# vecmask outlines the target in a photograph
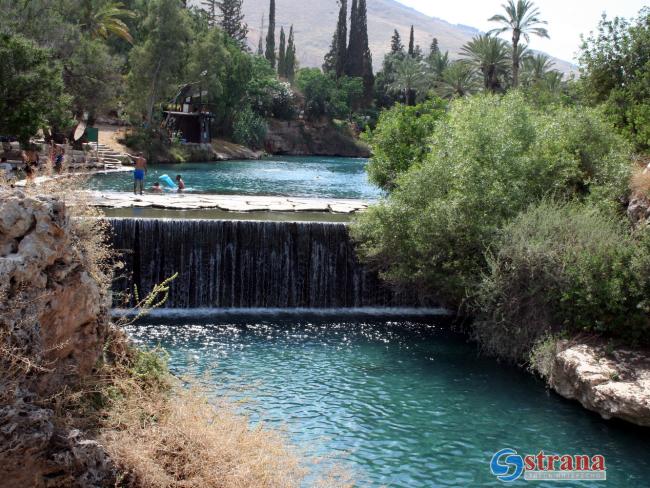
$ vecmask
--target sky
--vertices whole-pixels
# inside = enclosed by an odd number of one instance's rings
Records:
[[[538,0],[534,3],[539,7],[542,19],[547,21],[550,40],[531,37],[531,48],[545,52],[563,60],[574,62],[580,45],[580,34],[588,34],[596,29],[602,13],[606,12],[609,17],[634,17],[642,7],[648,4],[648,0]],[[430,16],[437,17],[454,24],[464,24],[487,32],[496,25],[487,21],[491,16],[502,11],[501,6],[506,0],[465,0],[445,1],[423,0],[397,0],[400,2]]]

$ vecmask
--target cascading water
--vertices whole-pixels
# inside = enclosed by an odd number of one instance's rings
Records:
[[[135,286],[143,294],[177,272],[179,277],[171,284],[169,298],[164,306],[168,308],[327,308],[411,307],[420,305],[412,294],[394,292],[379,280],[377,274],[364,268],[358,261],[345,224],[245,221],[130,219],[108,219],[114,230],[114,247],[123,252],[126,273],[115,283],[115,292],[123,293]]]

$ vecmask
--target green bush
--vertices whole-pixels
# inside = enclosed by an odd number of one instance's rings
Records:
[[[430,138],[430,152],[422,164],[413,166],[397,180],[396,188],[387,199],[360,216],[352,230],[362,258],[380,269],[389,281],[414,284],[420,293],[440,299],[449,306],[459,306],[472,294],[486,268],[485,251],[503,225],[534,203],[546,197],[571,198],[597,198],[606,203],[622,192],[629,167],[627,148],[596,111],[558,108],[551,114],[537,112],[517,92],[505,96],[483,95],[453,102],[448,115],[437,124]]]
[[[474,325],[477,337],[488,351],[515,360],[525,359],[535,343],[549,334],[568,333],[592,333],[619,338],[632,343],[650,341],[650,300],[650,235],[646,229],[633,233],[627,224],[617,216],[580,203],[559,204],[550,202],[543,202],[517,217],[501,231],[488,258],[488,268],[478,289],[475,310],[479,318]]]
[[[250,107],[246,107],[238,113],[235,119],[233,127],[233,137],[234,141],[240,144],[245,145],[254,149],[259,149],[263,147],[267,131],[267,125],[263,118],[253,112]]]
[[[388,110],[382,112],[375,130],[368,130],[362,137],[371,147],[373,155],[368,167],[368,173],[371,181],[387,191],[394,188],[397,177],[408,170],[412,166],[423,161],[429,150],[428,139],[433,132],[436,123],[444,116],[447,104],[439,99],[427,101],[414,107],[399,104]]]
[[[308,117],[314,119],[326,116],[332,118],[349,118],[354,104],[361,99],[363,92],[363,79],[343,77],[337,80],[315,68],[304,68],[297,72],[296,85],[305,97],[305,112]]]

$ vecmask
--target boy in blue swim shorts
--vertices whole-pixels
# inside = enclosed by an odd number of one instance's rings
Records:
[[[141,196],[144,190],[144,183],[145,177],[147,170],[147,160],[144,158],[143,153],[140,152],[136,157],[129,155],[129,156],[134,159],[135,164],[134,179],[134,194],[138,195],[138,188]]]

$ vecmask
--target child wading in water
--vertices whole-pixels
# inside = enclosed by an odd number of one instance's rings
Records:
[[[185,184],[180,174],[176,176],[176,181],[178,189],[178,192],[181,192],[185,190]]]

